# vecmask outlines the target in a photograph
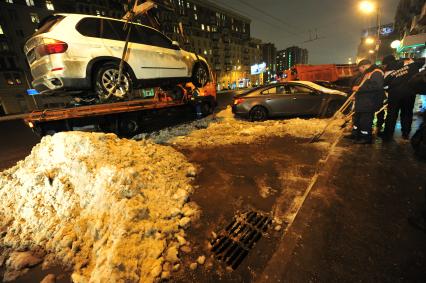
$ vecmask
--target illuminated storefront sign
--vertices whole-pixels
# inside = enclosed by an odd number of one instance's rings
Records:
[[[265,72],[266,70],[266,63],[262,63],[260,64],[256,64],[252,66],[251,67],[251,75],[257,75]]]

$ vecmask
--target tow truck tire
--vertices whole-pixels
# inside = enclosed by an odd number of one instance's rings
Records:
[[[114,84],[114,80],[118,78],[119,65],[112,62],[108,62],[103,64],[95,71],[94,82],[94,90],[96,94],[101,102],[106,102],[111,100],[119,96],[114,95],[123,90],[124,90],[123,98],[128,97],[131,95],[133,88],[131,77],[129,73],[126,69],[123,69],[121,85],[122,86],[121,90],[117,89],[113,91]]]
[[[208,83],[209,79],[209,72],[208,68],[205,64],[201,63],[198,63],[194,66],[192,78],[191,82],[198,88],[203,87]]]

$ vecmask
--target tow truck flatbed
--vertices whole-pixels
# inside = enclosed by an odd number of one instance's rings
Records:
[[[87,127],[92,127],[98,131],[115,133],[121,136],[130,137],[140,132],[143,123],[150,119],[154,115],[161,113],[163,117],[166,116],[175,109],[186,107],[190,112],[195,113],[195,105],[200,105],[204,115],[210,114],[216,105],[216,92],[208,92],[206,96],[193,97],[193,94],[182,88],[183,92],[176,97],[166,91],[156,90],[153,98],[140,98],[126,101],[89,105],[80,105],[67,108],[38,110],[31,113],[24,119],[25,123],[37,134],[41,136],[48,135],[63,131],[70,131]]]

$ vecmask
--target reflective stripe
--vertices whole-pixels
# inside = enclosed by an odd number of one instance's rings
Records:
[[[357,130],[355,129],[358,129],[358,127],[354,125],[353,128],[353,129]]]
[[[380,72],[384,77],[385,73],[380,69],[374,69],[372,72],[365,74],[361,82],[358,86],[360,88],[367,80],[371,79],[371,76],[376,72]]]
[[[370,134],[366,131],[361,131],[361,134],[367,135]]]

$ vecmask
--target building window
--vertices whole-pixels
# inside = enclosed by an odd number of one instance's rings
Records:
[[[0,34],[4,34],[4,32],[2,26],[0,24]]]
[[[5,59],[1,57],[0,58],[0,70],[4,70],[7,69],[7,65]]]
[[[26,0],[27,7],[28,6],[34,6],[34,0]]]
[[[6,0],[6,4],[7,3],[13,4],[13,0]]]
[[[40,23],[40,20],[37,14],[36,13],[32,13],[30,14],[31,20],[33,23]]]
[[[190,3],[188,1],[187,3],[187,7],[189,10],[190,6]]]
[[[197,8],[195,4],[194,3],[194,8],[193,6],[194,11],[197,11]]]
[[[15,61],[13,57],[8,57],[7,60],[8,58],[8,62],[11,69],[16,69],[17,66],[16,65]]]
[[[201,29],[204,30],[205,30],[205,28],[204,24],[201,24]]]
[[[16,73],[14,73],[14,76],[13,74],[15,84],[20,85],[22,84],[22,82],[20,74]]]
[[[20,30],[16,30],[16,34],[21,37],[25,37],[24,36],[23,30],[19,29]]]
[[[9,85],[14,85],[14,82],[12,77],[11,74],[8,73],[4,73],[3,75],[6,83]]]
[[[46,6],[48,10],[54,10],[54,6],[52,2],[50,1],[46,1]]]
[[[194,14],[194,19],[197,20],[198,20],[198,15],[196,14]]]

